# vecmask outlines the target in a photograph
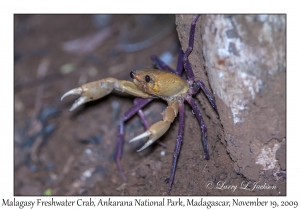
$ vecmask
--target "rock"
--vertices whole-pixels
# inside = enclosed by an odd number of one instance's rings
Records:
[[[207,87],[211,87],[218,107],[220,119],[223,129],[227,150],[232,160],[236,162],[235,169],[249,179],[258,181],[261,170],[279,170],[278,164],[275,157],[276,151],[281,151],[282,144],[276,140],[286,137],[286,48],[286,15],[202,15],[196,25],[194,48],[189,57],[196,79],[201,79]],[[176,15],[176,21],[179,38],[184,50],[188,47],[187,39],[193,15]],[[269,166],[263,165],[259,160],[264,151],[268,153],[272,160]],[[280,156],[280,164],[284,169],[285,157]],[[213,109],[208,109],[205,114],[212,115]]]

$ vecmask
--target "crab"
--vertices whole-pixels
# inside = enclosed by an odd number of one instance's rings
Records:
[[[115,159],[120,174],[125,181],[126,179],[120,163],[124,139],[124,122],[136,114],[138,114],[147,130],[143,133],[128,141],[133,142],[148,137],[148,140],[137,152],[144,150],[160,138],[170,127],[175,118],[179,113],[179,129],[173,156],[172,165],[168,185],[167,194],[169,195],[172,188],[176,166],[182,143],[184,131],[184,102],[186,101],[191,107],[201,127],[201,137],[204,150],[204,156],[207,161],[209,158],[209,154],[207,140],[207,128],[201,114],[197,104],[195,100],[192,96],[202,90],[208,99],[211,105],[218,115],[216,103],[213,96],[201,80],[195,80],[194,74],[188,58],[193,49],[195,28],[197,21],[200,15],[194,17],[191,25],[189,39],[189,44],[187,49],[184,53],[180,49],[176,72],[155,56],[151,56],[151,58],[159,69],[142,69],[129,72],[133,81],[120,80],[113,78],[107,78],[85,84],[80,87],[71,90],[65,93],[61,98],[62,101],[67,95],[80,95],[79,99],[75,101],[70,110],[71,111],[75,109],[79,106],[87,102],[99,99],[115,90],[127,93],[137,97],[134,101],[134,105],[121,117],[119,124],[119,133],[117,139],[117,143]],[[142,108],[154,99],[152,98],[160,98],[166,101],[168,105],[162,114],[163,119],[149,127],[148,123],[143,113]],[[182,78],[183,66],[186,71],[187,80]]]

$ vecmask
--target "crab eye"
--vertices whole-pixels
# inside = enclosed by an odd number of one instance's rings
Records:
[[[146,75],[145,78],[145,80],[147,83],[150,82],[150,76]]]
[[[132,70],[130,73],[130,76],[133,80],[134,78],[134,72]]]

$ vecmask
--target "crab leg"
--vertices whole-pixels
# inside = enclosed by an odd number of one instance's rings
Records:
[[[133,82],[122,80],[118,80],[114,78],[108,78],[92,82],[85,84],[80,87],[71,90],[65,93],[61,98],[62,101],[66,96],[71,95],[77,95],[75,94],[82,96],[77,100],[75,101],[70,110],[71,111],[78,107],[79,106],[87,102],[99,99],[110,93],[113,89],[123,92],[125,92],[138,97],[147,98],[151,97],[150,95],[144,92],[137,88],[135,84]]]
[[[183,67],[183,55],[184,55],[182,50],[181,48],[179,52],[178,59],[176,73],[176,74],[180,76],[182,75]]]
[[[138,114],[140,118],[142,123],[147,131],[149,128],[150,127],[145,115],[143,111],[142,110],[141,108],[139,111],[138,109]],[[147,100],[147,99],[135,98],[134,101],[135,106],[138,102],[138,99],[141,100]],[[166,148],[166,145],[160,141],[157,141],[157,143],[161,146]]]
[[[162,114],[163,116],[163,120],[161,121],[159,121],[151,126],[147,131],[136,137],[130,140],[129,143],[139,140],[145,137],[149,137],[149,139],[142,148],[136,151],[139,152],[143,150],[149,146],[164,134],[169,128],[171,124],[174,120],[178,112],[178,102],[176,101],[174,102],[169,102],[168,105],[169,105],[164,111]]]
[[[138,114],[143,125],[144,125],[145,129],[149,129],[149,127],[150,127],[145,115],[142,109],[140,109],[139,111],[138,109]],[[136,106],[136,100],[135,98],[134,103]]]
[[[156,65],[156,67],[162,70],[164,70],[174,73],[176,73],[173,69],[163,62],[161,59],[154,55],[153,56],[152,54],[151,59]]]
[[[190,32],[189,42],[188,47],[184,54],[183,59],[183,64],[186,71],[187,76],[190,84],[193,84],[195,78],[193,73],[192,68],[188,60],[188,57],[190,53],[191,53],[193,49],[194,41],[195,30],[196,22],[200,16],[201,15],[196,15],[198,16],[195,16],[191,25]]]
[[[116,152],[115,156],[115,160],[117,164],[119,171],[123,179],[126,180],[125,176],[122,169],[120,161],[122,153],[123,144],[124,140],[124,122],[131,118],[137,112],[143,107],[151,101],[153,99],[146,99],[136,98],[135,101],[135,105],[133,106],[127,111],[124,114],[121,118],[119,124],[119,134],[117,140]]]
[[[157,68],[158,68],[162,70],[166,70],[172,72],[172,73],[176,73],[177,75],[181,76],[183,69],[182,61],[183,59],[183,53],[181,49],[180,49],[178,57],[177,67],[176,72],[170,67],[161,60],[161,59],[154,55],[151,56],[152,61],[156,64]]]
[[[176,145],[173,154],[173,158],[171,171],[169,181],[169,185],[167,193],[167,195],[169,195],[172,187],[172,185],[174,178],[176,166],[182,143],[184,130],[184,103],[180,103],[179,106],[179,126],[178,135],[176,141]]]
[[[215,100],[213,96],[205,85],[201,80],[197,80],[196,82],[195,80],[194,86],[191,90],[190,88],[190,94],[192,94],[192,95],[197,93],[200,89],[201,88],[208,99],[210,103],[218,115],[218,113],[217,106]]]
[[[205,155],[205,159],[208,160],[210,159],[209,154],[207,142],[207,128],[205,124],[199,109],[198,106],[193,98],[189,97],[191,98],[187,98],[186,101],[191,105],[193,112],[194,112],[197,119],[200,125],[201,129],[201,134],[203,146]]]

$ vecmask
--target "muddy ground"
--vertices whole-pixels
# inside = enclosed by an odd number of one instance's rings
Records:
[[[168,186],[166,181],[170,173],[173,149],[175,145],[178,128],[178,118],[172,125],[168,132],[159,140],[167,146],[165,148],[157,144],[140,153],[135,152],[144,142],[128,144],[128,140],[145,131],[137,115],[125,123],[125,143],[121,162],[127,179],[125,182],[119,174],[114,159],[115,149],[118,130],[118,120],[122,114],[132,106],[134,97],[116,92],[97,101],[88,103],[71,112],[68,111],[76,97],[68,97],[60,102],[60,97],[67,91],[84,83],[108,77],[130,80],[129,71],[154,65],[149,56],[154,55],[168,57],[173,56],[169,66],[175,68],[177,60],[177,52],[180,45],[176,29],[175,18],[170,20],[174,27],[164,33],[158,32],[168,24],[158,20],[150,20],[151,26],[142,28],[132,20],[130,15],[99,16],[91,15],[15,15],[14,20],[14,128],[14,195],[164,195]],[[227,151],[223,129],[219,117],[210,106],[203,93],[199,93],[196,97],[207,126],[210,160],[205,161],[200,136],[200,127],[189,107],[186,103],[184,138],[171,195],[286,195],[285,179],[275,180],[270,171],[263,174],[257,185],[234,169],[234,163]],[[161,113],[167,105],[164,101],[156,100],[143,109],[150,124],[161,119]],[[142,40],[150,40],[149,46],[142,44],[143,49],[131,53],[132,49],[116,47],[123,42],[131,40],[136,43]],[[272,189],[258,189],[258,185],[265,185]],[[145,26],[149,19],[138,18]],[[135,35],[123,38],[131,30]],[[150,28],[157,33],[145,31]],[[207,78],[202,78],[209,87]]]

